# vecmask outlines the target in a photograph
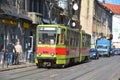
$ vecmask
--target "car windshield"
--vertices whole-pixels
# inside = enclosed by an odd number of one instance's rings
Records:
[[[116,51],[118,51],[118,49],[113,50]]]
[[[103,49],[107,49],[107,46],[100,45],[96,47],[99,49],[99,48]]]
[[[90,52],[96,52],[96,49],[90,49]]]

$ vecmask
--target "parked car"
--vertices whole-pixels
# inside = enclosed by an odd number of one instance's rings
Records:
[[[113,56],[114,56],[114,50],[115,49],[111,48],[110,55]]]
[[[120,55],[120,49],[119,48],[115,48],[114,51],[114,55]]]
[[[99,54],[96,48],[91,48],[89,52],[90,54],[90,58],[93,59],[99,59]]]

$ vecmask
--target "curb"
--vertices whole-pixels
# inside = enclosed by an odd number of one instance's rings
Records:
[[[27,65],[22,65],[12,66],[8,66],[8,68],[2,68],[1,67],[0,72],[7,71],[15,69],[25,68],[28,67],[35,66],[37,64],[25,64]]]

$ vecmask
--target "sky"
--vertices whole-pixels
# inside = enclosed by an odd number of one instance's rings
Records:
[[[106,3],[108,3],[120,5],[120,0],[105,0]],[[104,0],[97,0],[101,2]]]

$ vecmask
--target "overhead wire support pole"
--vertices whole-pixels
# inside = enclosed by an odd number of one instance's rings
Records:
[[[48,17],[51,25],[51,13],[54,6],[54,3],[50,0],[51,1],[45,0],[45,4],[47,9],[48,15]]]

